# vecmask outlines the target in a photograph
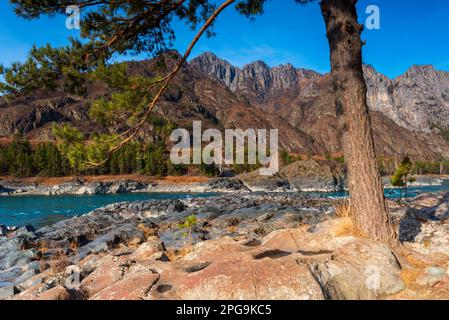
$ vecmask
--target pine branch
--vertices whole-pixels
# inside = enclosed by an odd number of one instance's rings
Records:
[[[113,154],[125,146],[129,142],[134,139],[149,117],[164,93],[173,79],[177,74],[190,55],[194,47],[203,35],[214,22],[221,12],[235,2],[237,0],[227,0],[216,9],[204,24],[193,39],[189,45],[183,56],[172,71],[165,77],[150,85],[147,91],[148,92],[158,84],[163,84],[150,103],[147,105],[146,110],[140,122],[136,125],[120,135],[116,138],[122,138],[129,135],[117,145],[110,149],[106,158],[99,163],[89,163],[88,165],[94,167],[98,167],[102,166],[108,162]]]

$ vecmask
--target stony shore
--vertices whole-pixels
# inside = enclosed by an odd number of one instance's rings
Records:
[[[213,179],[204,179],[200,182],[184,181],[174,183],[170,181],[148,181],[148,179],[124,179],[111,177],[102,181],[90,181],[86,179],[72,179],[57,183],[48,184],[13,181],[9,179],[0,180],[0,196],[19,195],[63,195],[104,194],[138,192],[240,192],[283,192],[312,191],[323,192],[344,191],[345,179],[341,168],[335,169],[335,165],[319,163],[313,160],[296,161],[285,167],[276,175],[269,177],[261,176],[258,170],[231,178]]]
[[[132,193],[141,192],[193,192],[230,192],[228,191],[247,189],[238,181],[225,180],[227,181],[216,180],[208,182],[195,183],[179,183],[175,184],[163,183],[147,183],[131,180],[124,180],[97,182],[91,182],[80,179],[73,179],[72,181],[64,182],[59,184],[49,185],[34,183],[29,184],[21,182],[4,181],[0,181],[0,196],[23,195],[83,195],[106,194]]]
[[[290,180],[280,175],[269,177],[265,177],[259,176],[256,171],[255,173],[246,174],[233,178],[206,179],[202,182],[175,183],[165,182],[145,182],[128,179],[121,179],[109,181],[95,181],[93,182],[81,179],[74,179],[60,183],[50,185],[37,183],[29,183],[11,180],[0,180],[0,196],[25,195],[85,195],[148,192],[161,193],[165,192],[192,193],[218,192],[222,193],[243,192],[338,192],[345,190],[344,181],[330,178],[323,179],[318,177],[312,179],[305,177],[301,179]],[[443,185],[448,179],[426,176],[420,176],[412,186],[434,186]],[[386,177],[384,180],[385,188],[392,188]]]
[[[296,192],[301,190],[292,185],[287,181],[278,177],[267,178],[257,182],[249,181],[236,177],[238,178],[227,178],[211,179],[205,182],[179,183],[147,183],[131,180],[122,180],[99,182],[90,182],[78,179],[58,184],[50,185],[46,185],[35,183],[28,183],[9,181],[0,181],[0,196],[29,195],[90,195],[99,194],[142,193],[148,192],[161,193],[195,193],[218,192],[222,193],[243,192]],[[328,192],[337,191],[333,186],[325,187],[318,185],[314,187],[309,185],[307,188],[302,188],[301,191],[307,191]]]
[[[400,238],[416,254],[400,258],[387,247],[351,233],[347,219],[336,217],[337,200],[313,199],[293,193],[241,193],[198,199],[151,201],[113,204],[82,216],[62,221],[36,231],[31,228],[23,228],[13,231],[2,228],[0,239],[0,299],[265,299],[386,299],[449,298],[449,194],[432,194],[422,195],[406,203],[389,202],[390,211]],[[193,213],[199,219],[192,229],[190,244],[186,233],[179,225]]]

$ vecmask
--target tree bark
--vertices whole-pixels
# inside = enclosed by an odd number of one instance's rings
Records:
[[[333,83],[339,132],[341,136],[342,146],[348,169],[348,183],[351,200],[351,207],[356,225],[360,231],[370,238],[390,245],[397,244],[396,235],[387,212],[381,177],[379,171],[366,98],[367,88],[363,75],[362,60],[362,48],[361,33],[364,27],[358,23],[356,8],[357,0],[322,0],[320,4],[323,17],[325,21],[328,41],[330,48],[331,74]]]

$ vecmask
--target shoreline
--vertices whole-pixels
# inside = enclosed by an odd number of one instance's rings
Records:
[[[336,191],[333,187],[325,188],[318,186],[314,188],[299,189],[292,185],[285,179],[281,185],[277,179],[270,181],[262,181],[258,183],[248,183],[238,177],[228,178],[210,178],[198,176],[171,177],[159,178],[131,175],[127,176],[111,176],[78,178],[68,177],[52,179],[28,179],[0,178],[0,196],[42,195],[43,196],[66,195],[85,195],[108,194],[141,193],[206,193],[210,192],[223,193],[281,192],[297,192],[301,191],[310,192],[331,192]]]
[[[220,193],[265,192],[272,193],[280,192],[293,193],[297,192],[318,193],[347,192],[346,188],[339,187],[307,184],[303,187],[299,184],[293,184],[286,179],[275,178],[251,183],[239,177],[227,178],[211,178],[199,176],[165,177],[149,177],[137,175],[121,175],[119,176],[88,176],[80,178],[71,177],[49,178],[42,178],[38,177],[21,179],[6,177],[0,177],[0,196],[15,196],[34,195],[39,196],[76,195],[91,195],[137,193],[204,193],[213,192]],[[449,176],[438,176],[425,175],[417,177],[417,181],[409,187],[424,187],[449,185]],[[383,177],[384,190],[397,189],[390,185],[387,177]]]

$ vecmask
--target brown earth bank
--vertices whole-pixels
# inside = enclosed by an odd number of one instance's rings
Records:
[[[0,236],[0,297],[4,299],[66,300],[71,299],[109,300],[208,299],[299,299],[303,300],[340,299],[449,299],[449,193],[422,195],[407,202],[388,202],[390,215],[400,239],[409,252],[405,257],[382,244],[367,239],[354,228],[344,202],[333,200],[311,199],[295,194],[268,194],[226,195],[203,199],[148,201],[110,205],[86,215],[64,221],[36,231],[24,228]],[[197,219],[190,230],[179,226],[194,213]]]
[[[0,181],[6,181],[27,184],[38,184],[46,186],[54,186],[59,184],[66,183],[79,179],[89,182],[111,182],[123,180],[128,180],[143,183],[175,184],[198,183],[206,182],[211,180],[211,177],[201,176],[172,176],[162,177],[150,176],[135,174],[128,174],[124,175],[107,175],[85,176],[46,177],[26,177],[22,178],[10,176],[0,176]]]

